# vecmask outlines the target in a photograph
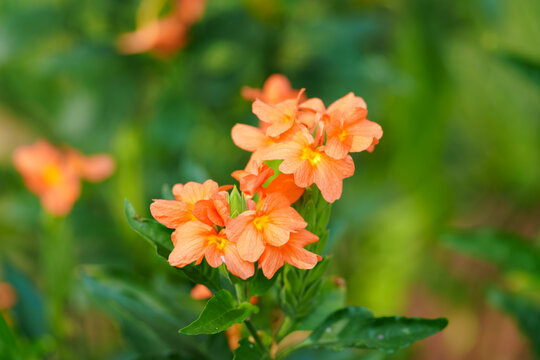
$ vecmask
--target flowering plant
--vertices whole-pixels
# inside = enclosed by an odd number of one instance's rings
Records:
[[[237,124],[232,130],[232,139],[237,146],[253,153],[245,168],[232,173],[240,186],[220,186],[212,180],[173,185],[172,191],[149,206],[154,219],[141,219],[127,200],[125,206],[126,214],[131,227],[154,245],[158,253],[197,286],[191,294],[197,298],[210,298],[198,319],[179,330],[184,335],[216,334],[226,332],[236,359],[284,358],[296,350],[313,347],[339,350],[351,347],[392,352],[440,331],[447,325],[447,320],[397,317],[376,317],[366,308],[344,305],[344,283],[338,278],[329,278],[325,274],[330,258],[325,252],[331,204],[341,197],[343,180],[353,175],[355,168],[350,153],[374,150],[383,134],[379,125],[367,119],[367,106],[363,99],[350,93],[327,107],[319,98],[306,98],[304,90],[294,91],[284,76],[273,75],[261,90],[244,88],[243,96],[253,99],[253,112],[260,121],[259,127]]]

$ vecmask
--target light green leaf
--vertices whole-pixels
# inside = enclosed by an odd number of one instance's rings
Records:
[[[234,324],[243,322],[250,314],[258,311],[257,307],[246,302],[238,304],[232,295],[227,290],[220,290],[209,300],[198,319],[189,325],[179,330],[180,333],[186,335],[213,334],[218,333],[227,329]]]
[[[332,314],[302,343],[300,347],[321,347],[339,350],[349,347],[376,349],[390,353],[409,346],[415,341],[420,340],[435,334],[447,326],[448,322],[445,318],[434,319],[410,318],[396,316],[375,318],[369,310],[361,307],[346,307]]]

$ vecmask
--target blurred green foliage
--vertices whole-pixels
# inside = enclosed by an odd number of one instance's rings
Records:
[[[236,122],[256,124],[250,103],[239,96],[242,85],[258,87],[275,71],[287,75],[295,88],[305,87],[309,97],[320,97],[328,104],[351,91],[367,100],[370,119],[381,124],[386,133],[373,154],[355,154],[356,176],[345,181],[343,198],[333,205],[329,244],[335,259],[332,271],[348,280],[348,302],[372,309],[378,316],[407,310],[411,289],[431,274],[432,291],[460,298],[446,270],[441,270],[433,254],[440,250],[433,240],[450,224],[532,227],[511,215],[531,213],[537,205],[540,192],[540,2],[534,0],[405,0],[274,0],[209,0],[203,19],[192,27],[188,46],[166,60],[147,54],[127,56],[119,54],[114,45],[119,34],[133,30],[139,1],[3,0],[0,4],[0,133],[3,144],[0,148],[0,256],[27,280],[10,280],[10,271],[2,270],[2,278],[12,282],[20,295],[21,308],[29,301],[58,309],[55,298],[64,298],[59,311],[68,321],[61,326],[45,322],[28,327],[23,312],[14,319],[25,339],[40,338],[39,349],[62,349],[61,359],[81,354],[92,360],[113,356],[132,360],[138,335],[124,340],[117,327],[129,320],[114,321],[92,315],[97,308],[83,289],[88,266],[99,266],[144,288],[147,296],[169,295],[168,304],[185,301],[178,292],[166,292],[176,285],[156,286],[156,269],[165,269],[150,248],[129,231],[123,213],[123,198],[129,198],[136,209],[147,209],[151,199],[161,197],[162,185],[211,178],[222,184],[231,184],[230,172],[244,167],[249,154],[233,146],[229,131]],[[98,185],[86,185],[66,224],[49,224],[41,213],[38,199],[28,193],[9,160],[14,147],[38,137],[72,145],[85,153],[111,152],[117,160],[117,171],[109,181]],[[62,227],[62,234],[69,234],[70,245],[56,238],[63,251],[51,244],[46,225]],[[70,291],[51,286],[58,274],[65,276],[71,273]],[[159,331],[148,336],[167,342]],[[494,216],[502,206],[510,215]],[[63,334],[61,338],[49,338],[54,331]]]

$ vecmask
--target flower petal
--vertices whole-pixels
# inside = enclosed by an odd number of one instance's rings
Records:
[[[194,220],[194,216],[189,209],[187,204],[185,203],[173,200],[155,200],[150,206],[150,210],[153,217],[159,222],[169,228],[175,229],[186,223],[186,222]]]

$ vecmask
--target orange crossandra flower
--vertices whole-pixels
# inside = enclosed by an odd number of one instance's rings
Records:
[[[320,256],[303,248],[309,244],[318,241],[319,237],[306,230],[302,229],[291,233],[289,241],[283,245],[278,247],[267,245],[259,260],[259,267],[263,269],[263,274],[269,279],[273,277],[277,270],[287,263],[300,269],[311,269],[321,260]]]
[[[296,122],[299,101],[305,90],[303,88],[298,94],[296,99],[289,99],[274,105],[268,104],[258,99],[253,103],[252,108],[253,113],[258,117],[260,121],[268,125],[265,132],[267,136],[277,137],[293,127]]]
[[[158,221],[169,228],[175,229],[184,224],[190,221],[199,220],[194,214],[194,210],[196,203],[202,200],[208,200],[213,199],[212,202],[214,205],[214,200],[219,203],[221,195],[217,195],[220,189],[217,183],[212,180],[208,180],[201,184],[194,182],[189,182],[185,184],[177,184],[173,186],[172,192],[176,200],[167,200],[155,199],[150,208],[152,216]],[[202,217],[209,216],[208,211],[212,211],[205,207],[196,212]],[[221,216],[223,209],[218,205],[220,209],[214,220]]]
[[[244,260],[253,262],[257,261],[264,251],[266,245],[280,246],[288,242],[291,233],[304,228],[308,225],[301,216],[290,206],[288,201],[285,197],[276,194],[272,194],[259,201],[255,210],[247,210],[235,218],[230,220],[227,226],[227,234],[229,238],[237,242],[238,250],[240,255]]]
[[[223,229],[218,234],[213,227],[198,221],[191,221],[182,225],[173,232],[172,237],[174,248],[169,257],[169,262],[172,266],[183,267],[194,262],[199,265],[204,257],[210,266],[216,268],[224,262],[228,271],[244,280],[250,277],[254,274],[254,267],[253,263],[245,260],[240,257],[235,242],[228,239]]]
[[[95,182],[103,180],[114,171],[114,160],[108,155],[96,155],[87,157],[82,155],[74,149],[68,149],[66,153],[56,148],[46,141],[41,140],[32,145],[19,147],[14,153],[13,160],[15,168],[20,172],[28,188],[40,197],[42,204],[46,211],[54,215],[63,216],[70,212],[73,205],[80,195],[81,187],[80,178]]]
[[[274,105],[288,99],[295,99],[300,91],[292,88],[290,82],[286,76],[279,74],[270,75],[263,85],[262,89],[257,89],[246,86],[243,87],[241,91],[243,97],[248,100],[254,100],[259,99],[268,104]]]
[[[267,181],[268,179],[274,175],[274,170],[266,164],[262,163],[255,169],[251,169],[239,170],[235,171],[231,174],[233,178],[239,181],[240,185],[240,189],[246,196],[251,197],[255,195],[255,193],[262,193],[264,189],[263,190],[263,186]],[[250,164],[247,165],[250,167]]]
[[[209,288],[201,284],[197,284],[190,290],[190,295],[193,299],[198,300],[205,300],[211,298],[213,295]]]
[[[143,26],[132,32],[121,35],[118,40],[117,45],[120,52],[126,54],[133,54],[151,51],[161,55],[170,55],[182,48],[187,44],[187,33],[190,26],[201,18],[206,4],[206,0],[178,0],[172,12],[164,18],[153,21]],[[142,5],[140,11],[147,10]]]
[[[342,159],[333,159],[324,152],[324,146],[317,146],[312,135],[305,130],[298,133],[292,140],[285,143],[275,144],[266,150],[263,159],[270,160],[285,160],[280,164],[279,169],[282,173],[289,174],[294,174],[294,181],[298,187],[306,188],[315,182],[325,200],[332,203],[341,197],[343,179],[352,176],[354,172],[354,163],[350,155],[348,155]]]
[[[292,175],[284,174],[280,174],[274,179],[270,183],[267,187],[263,187],[270,177],[274,175],[274,170],[264,163],[262,163],[258,168],[254,169],[248,164],[245,170],[238,170],[232,173],[232,176],[240,182],[240,189],[246,196],[251,197],[257,193],[261,199],[271,194],[278,194],[284,196],[288,201],[290,205],[297,201],[304,192],[304,188],[298,187],[294,182],[294,178]]]
[[[262,162],[260,155],[262,153],[269,147],[274,144],[289,141],[304,127],[295,121],[291,128],[277,137],[267,136],[263,130],[249,125],[241,124],[237,124],[232,128],[231,135],[234,143],[240,148],[247,151],[253,152],[252,156],[246,167],[246,170],[251,172],[255,171]]]

